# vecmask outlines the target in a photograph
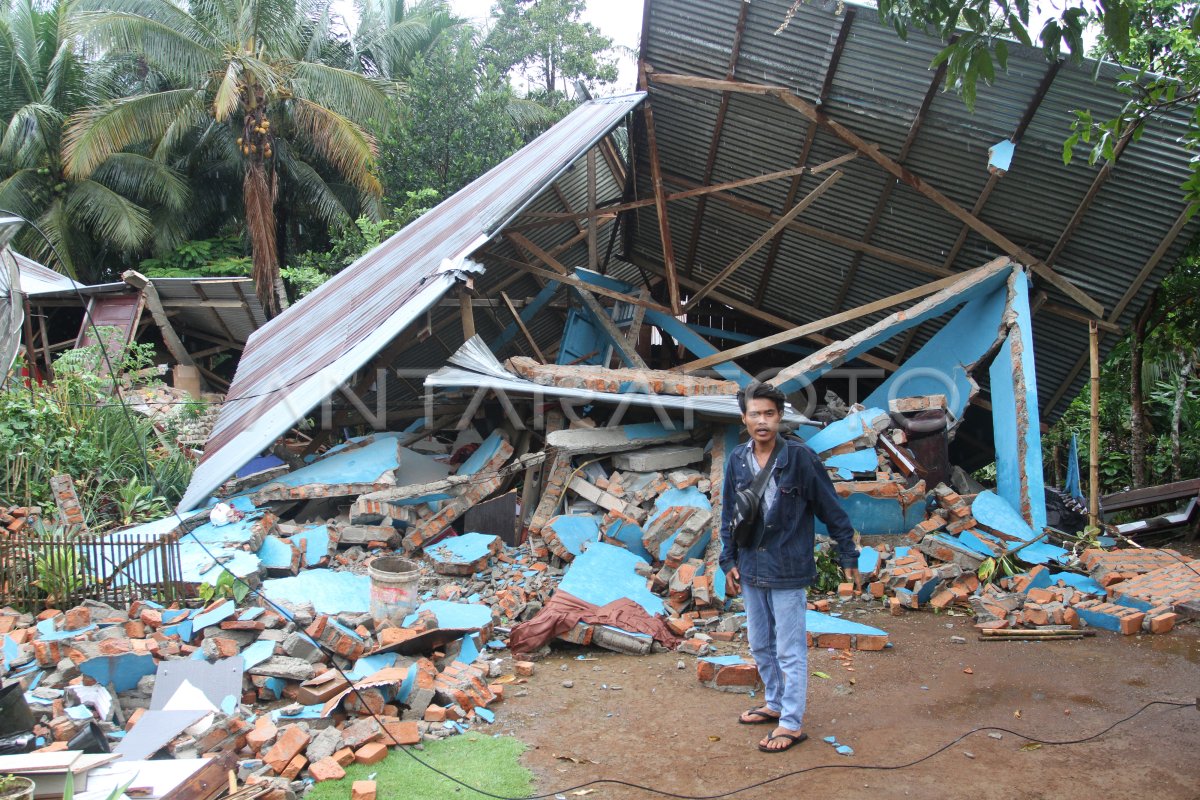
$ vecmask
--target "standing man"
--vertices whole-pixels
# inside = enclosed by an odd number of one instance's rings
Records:
[[[727,459],[722,501],[720,564],[726,575],[727,597],[743,592],[750,647],[765,688],[765,705],[745,711],[738,720],[743,724],[775,724],[773,731],[759,742],[760,751],[781,753],[808,738],[802,730],[807,688],[806,588],[816,580],[814,515],[822,519],[837,545],[837,558],[847,579],[859,587],[858,553],[854,543],[854,531],[823,464],[805,443],[778,435],[784,407],[784,394],[770,384],[754,381],[737,395],[750,441],[735,448]],[[780,447],[762,495],[757,522],[749,543],[739,547],[731,527],[737,491],[749,488],[758,472],[767,465],[774,449]]]

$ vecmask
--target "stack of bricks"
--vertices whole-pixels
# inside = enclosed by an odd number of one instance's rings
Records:
[[[944,513],[946,533],[955,534],[974,528],[977,524],[971,513],[970,499],[962,496],[944,484],[939,484],[934,490],[938,505]]]
[[[41,516],[41,508],[37,506],[11,506],[0,510],[0,534],[17,534],[31,527],[35,527]]]

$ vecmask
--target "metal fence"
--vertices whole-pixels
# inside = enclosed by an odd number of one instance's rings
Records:
[[[87,598],[115,606],[123,606],[140,599],[167,603],[184,596],[181,574],[179,543],[174,537],[149,537],[143,534],[117,533],[112,534],[44,532],[30,532],[0,537],[0,605],[12,606],[23,611],[36,611],[48,608],[71,608]]]

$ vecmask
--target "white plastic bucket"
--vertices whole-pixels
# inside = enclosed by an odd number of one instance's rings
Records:
[[[370,580],[369,602],[371,615],[377,624],[388,621],[398,626],[403,625],[403,620],[417,609],[420,572],[418,563],[408,559],[394,556],[387,556],[374,559],[368,565],[368,573]]]

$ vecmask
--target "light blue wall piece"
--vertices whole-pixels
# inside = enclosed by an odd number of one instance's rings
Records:
[[[460,653],[456,656],[455,661],[468,665],[472,664],[478,657],[480,652],[475,640],[475,634],[467,634],[461,641]]]
[[[643,561],[625,549],[604,543],[598,542],[590,545],[586,551],[571,562],[559,587],[563,591],[587,602],[600,606],[621,598],[631,598],[652,615],[664,613],[663,599],[650,592],[646,585],[646,579],[636,573],[636,566]]]
[[[808,438],[806,442],[813,451],[819,454],[851,442],[864,435],[864,429],[871,427],[871,421],[888,415],[884,409],[868,405],[864,410],[850,414],[844,418],[831,423]],[[873,465],[870,471],[875,471]],[[857,451],[861,452],[874,452],[872,451]]]
[[[997,478],[997,493],[1006,500],[1022,515],[1035,531],[1040,532],[1046,525],[1045,496],[1034,349],[1028,293],[1029,280],[1019,274],[1013,281],[1014,291],[1010,309],[1016,313],[1016,323],[1007,336],[989,370]],[[1018,401],[1024,406],[1024,415],[1017,415]]]
[[[753,663],[740,655],[725,655],[723,656],[709,656],[701,657],[697,660],[714,664],[720,666],[729,666]]]
[[[353,681],[362,680],[384,669],[391,667],[395,664],[396,658],[394,653],[379,654],[363,656],[356,660],[352,669],[346,673],[347,678]]]
[[[269,535],[264,537],[263,544],[256,554],[264,566],[269,569],[290,569],[292,562],[293,548],[277,536]]]
[[[398,450],[395,436],[378,437],[365,446],[328,455],[309,465],[271,480],[268,485],[301,486],[311,484],[326,484],[333,485],[355,483],[373,483],[400,466]]]
[[[666,490],[655,499],[654,512],[647,521],[645,528],[668,508],[680,506],[693,507],[711,511],[712,505],[708,497],[695,486],[691,486],[684,489],[680,489],[673,487]]]
[[[190,642],[193,635],[193,624],[191,619],[186,619],[174,624],[165,626],[161,629],[164,635],[169,636],[175,635],[179,637],[182,642]]]
[[[331,614],[348,613],[364,613],[369,611],[369,594],[370,580],[368,576],[326,569],[308,569],[298,575],[262,581],[262,592],[276,602],[282,601],[294,605],[312,604],[317,613]]]
[[[992,549],[988,547],[978,534],[979,532],[971,530],[964,530],[955,537],[958,541],[976,553],[986,558],[994,557],[995,553]],[[948,534],[939,534],[939,537],[944,538]]]
[[[864,576],[873,573],[878,567],[880,560],[879,552],[873,547],[863,547],[860,551],[858,563],[858,569]]]
[[[198,633],[207,627],[221,622],[234,615],[237,609],[236,604],[233,600],[227,600],[209,611],[200,614],[193,618],[193,630]]]
[[[474,707],[475,716],[489,724],[493,723],[495,719],[495,713],[487,708],[481,706]]]
[[[314,525],[303,528],[300,532],[293,535],[292,541],[304,551],[304,564],[311,567],[318,564],[329,555],[330,533],[327,525]]]
[[[1050,572],[1051,585],[1056,585],[1059,581],[1063,582],[1079,591],[1103,597],[1106,593],[1105,589],[1096,581],[1090,577],[1068,572]]]
[[[553,530],[564,548],[574,556],[580,556],[586,543],[594,543],[598,541],[600,533],[599,517],[592,515],[571,514],[556,516],[546,523],[547,527]]]
[[[828,468],[838,470],[841,477],[846,480],[852,479],[854,473],[875,473],[879,465],[878,455],[874,449],[864,449],[845,454],[832,456],[824,460],[824,465]]]
[[[880,498],[861,493],[853,493],[844,498],[839,497],[839,502],[850,518],[852,526],[863,535],[890,535],[906,533],[925,518],[924,504],[919,500],[905,507],[898,498]],[[820,519],[816,518],[814,522],[814,529],[817,534],[828,535],[828,529]]]
[[[451,601],[432,600],[422,604],[413,615],[405,619],[405,625],[410,624],[410,620],[415,621],[421,612],[429,611],[434,614],[439,628],[479,630],[493,623],[491,611],[487,606],[479,604],[456,603]]]
[[[56,641],[67,640],[83,634],[97,629],[96,624],[90,624],[84,628],[71,631],[56,631],[51,627],[50,633],[40,633],[41,629],[39,626],[39,639],[47,641]],[[44,622],[52,622],[49,619]]]
[[[1007,500],[990,490],[984,490],[977,495],[971,506],[972,516],[985,528],[998,530],[1021,541],[1028,541],[1036,537],[1034,531]]]
[[[1006,139],[999,142],[990,147],[988,151],[989,158],[988,163],[989,169],[999,170],[1005,172],[1009,170],[1016,146],[1011,140]]]
[[[814,634],[829,633],[836,633],[872,635],[887,635],[886,631],[841,617],[835,617],[812,610],[806,610],[806,630]]]
[[[285,707],[289,713],[285,713],[283,709],[272,711],[270,715],[273,722],[289,722],[303,720],[314,720],[323,718],[323,704],[315,704],[300,707],[296,709],[292,706]]]
[[[492,544],[498,540],[498,536],[485,534],[477,532],[468,532],[458,536],[453,536],[440,541],[435,545],[425,549],[425,553],[433,560],[445,564],[454,564],[458,565],[469,564],[491,555]]]
[[[618,520],[614,526],[610,528],[606,535],[623,543],[626,549],[638,556],[648,563],[654,560],[645,548],[643,541],[644,532],[641,526],[631,521],[625,520]]]
[[[101,686],[107,687],[111,682],[118,693],[133,690],[142,677],[155,674],[157,668],[153,656],[149,654],[124,653],[116,656],[97,656],[80,663],[79,668],[81,673],[93,679]]]
[[[406,672],[404,679],[396,692],[395,700],[400,703],[406,702],[414,687],[419,670],[418,670],[415,664],[409,666]]]
[[[258,640],[242,650],[240,654],[244,663],[244,669],[248,670],[268,659],[274,654],[275,646],[276,642],[265,640]]]
[[[590,315],[572,306],[568,311],[561,338],[556,363],[560,365],[600,365],[609,351],[609,341],[599,325],[594,322]]]
[[[997,286],[1003,287],[1011,269],[1002,269],[970,288],[952,297],[948,297],[922,313],[908,316],[883,327],[872,336],[861,340],[852,346],[847,347],[845,342],[838,342],[839,353],[844,351],[843,357],[827,360],[807,373],[776,385],[787,394],[797,391],[846,361],[870,350],[911,328],[947,313],[957,307],[993,292]],[[880,404],[886,407],[886,400],[881,403],[874,399],[875,392],[862,404]],[[924,392],[910,391],[907,385],[899,396],[908,396]],[[946,363],[956,363],[952,357],[943,362],[934,364],[944,371]],[[953,356],[953,352],[942,351],[941,357]],[[892,378],[904,372],[903,366]],[[917,353],[905,363],[910,363]]]
[[[493,431],[457,470],[456,475],[472,475],[478,472],[499,450],[504,439],[500,431]]]
[[[5,634],[3,638],[2,654],[5,666],[19,658],[21,653],[20,646],[12,639],[10,635]]]
[[[990,292],[971,301],[942,327],[936,334],[866,398],[864,404],[887,408],[889,398],[941,394],[946,396],[949,410],[955,419],[961,419],[968,402],[972,385],[965,366],[976,362],[990,349],[999,335],[1007,298],[1007,286],[1002,279]]]

